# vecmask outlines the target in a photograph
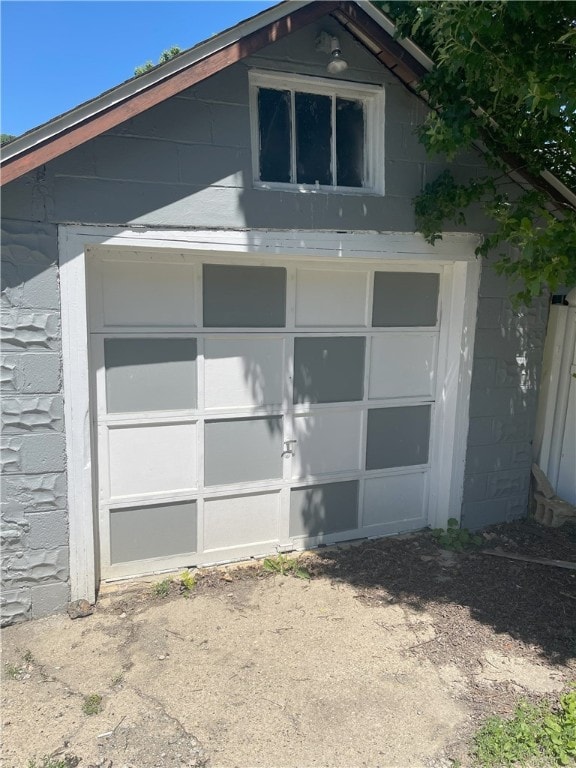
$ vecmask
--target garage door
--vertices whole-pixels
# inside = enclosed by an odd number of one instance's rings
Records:
[[[277,551],[416,529],[426,526],[435,479],[436,403],[443,378],[442,266],[369,263],[231,261],[197,256],[115,252],[94,259],[89,272],[89,309],[98,460],[99,522],[102,578],[108,578],[262,555]]]

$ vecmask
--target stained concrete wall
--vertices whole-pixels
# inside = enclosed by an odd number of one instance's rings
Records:
[[[439,158],[428,159],[414,132],[425,116],[425,106],[332,20],[327,19],[264,49],[260,54],[234,66],[57,159],[3,188],[4,243],[2,257],[9,284],[7,288],[5,401],[6,485],[5,612],[11,621],[59,608],[67,596],[65,481],[57,278],[57,225],[62,223],[137,224],[151,227],[406,231],[415,230],[412,198],[448,165]],[[248,70],[258,68],[325,76],[326,55],[316,51],[314,41],[320,29],[338,33],[349,66],[345,80],[386,85],[385,152],[385,195],[286,192],[253,189],[249,113]],[[537,384],[546,319],[546,303],[538,302],[525,314],[514,313],[507,298],[514,289],[487,266],[481,282],[463,513],[464,525],[474,527],[523,515],[526,509]],[[451,166],[457,178],[467,179],[485,172],[481,156],[469,151]],[[460,229],[487,233],[490,223],[473,211]]]
[[[2,426],[1,449],[2,487],[1,522],[2,569],[2,623],[9,623],[61,610],[68,601],[68,532],[66,500],[65,449],[61,368],[60,309],[57,261],[57,229],[53,224],[7,221],[2,226],[2,350],[0,363],[2,396],[1,421]]]

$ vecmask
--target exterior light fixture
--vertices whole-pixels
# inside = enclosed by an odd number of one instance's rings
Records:
[[[327,71],[331,74],[340,74],[347,70],[348,64],[342,55],[339,40],[337,37],[331,37],[331,58],[327,66]]]
[[[318,34],[316,41],[316,50],[329,55],[330,59],[327,65],[327,70],[331,75],[337,75],[342,73],[347,70],[348,64],[342,54],[339,38],[325,31],[323,31]]]

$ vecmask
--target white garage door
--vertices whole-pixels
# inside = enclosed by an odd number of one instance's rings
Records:
[[[442,319],[443,266],[301,262],[229,261],[197,256],[115,252],[94,259],[89,272],[89,305],[98,448],[99,522],[102,578],[108,578],[265,554],[288,549],[416,529],[426,526],[435,478],[436,405],[447,365],[438,351],[444,349],[446,318]]]

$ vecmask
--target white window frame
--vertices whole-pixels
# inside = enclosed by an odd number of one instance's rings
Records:
[[[307,192],[334,192],[348,194],[384,194],[384,166],[385,94],[383,86],[348,82],[332,79],[258,70],[250,70],[249,75],[251,135],[253,182],[254,188]],[[361,188],[335,185],[317,185],[263,181],[259,179],[260,167],[258,92],[259,88],[266,88],[291,91],[291,176],[295,179],[296,143],[294,127],[294,93],[298,91],[362,101],[364,105],[365,128],[364,145],[364,184]],[[333,173],[336,165],[336,142],[332,140],[332,151],[331,168]]]

